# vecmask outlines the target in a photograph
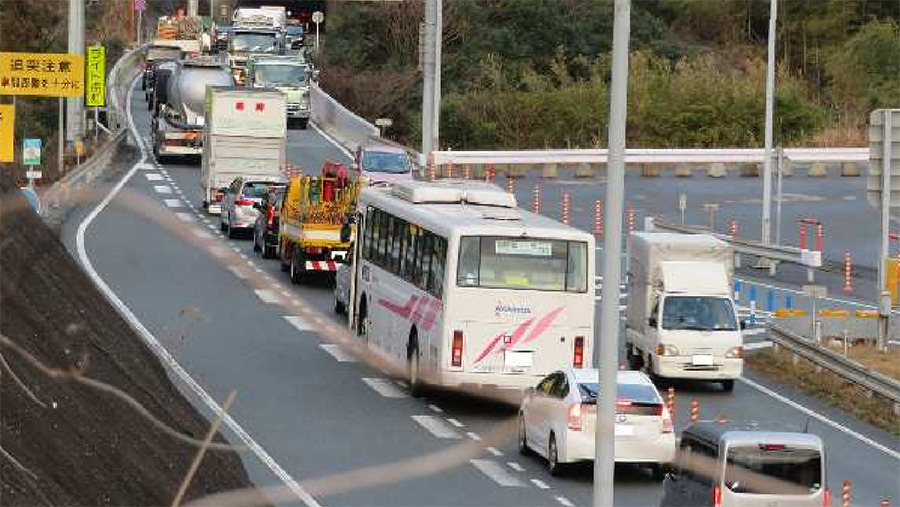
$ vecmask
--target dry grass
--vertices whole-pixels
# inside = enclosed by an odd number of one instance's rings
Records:
[[[881,353],[875,346],[869,345],[857,345],[849,348],[849,358],[864,365],[873,370],[896,380],[900,381],[900,346],[891,345],[886,353]],[[843,345],[833,345],[829,348],[839,353],[843,354]]]
[[[785,351],[775,352],[774,349],[766,349],[748,356],[745,361],[749,368],[778,382],[789,385],[805,393],[821,399],[830,405],[845,411],[863,420],[881,428],[895,435],[900,435],[900,416],[894,413],[892,401],[870,395],[866,390],[846,382],[839,377],[825,370],[817,372],[814,365],[803,359],[798,359],[796,364],[792,364],[792,353]]]
[[[868,142],[866,132],[864,128],[856,126],[841,125],[837,125],[823,130],[811,138],[803,141],[804,145],[818,147],[866,147]]]

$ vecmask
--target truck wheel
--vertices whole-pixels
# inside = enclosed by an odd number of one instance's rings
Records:
[[[728,380],[723,380],[721,384],[722,384],[723,391],[728,392],[732,392],[734,388],[734,382],[733,378]]]
[[[303,276],[303,268],[302,264],[301,254],[297,248],[291,257],[290,268],[290,277],[292,284],[298,285],[302,282]]]
[[[299,129],[306,130],[308,127],[309,120],[307,119],[300,119],[298,122]]]
[[[276,249],[274,246],[268,245],[263,242],[262,249],[262,257],[265,259],[271,259],[276,257]]]

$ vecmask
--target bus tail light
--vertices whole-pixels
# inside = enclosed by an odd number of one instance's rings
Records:
[[[567,413],[567,425],[570,430],[577,431],[581,431],[583,419],[582,403],[574,403],[569,406]]]
[[[584,336],[579,336],[575,338],[574,346],[573,365],[574,368],[583,368],[584,362]]]
[[[720,486],[716,485],[713,490],[713,507],[722,507],[722,491]]]
[[[463,332],[460,330],[455,330],[453,336],[451,355],[451,365],[454,367],[462,367],[463,338]]]

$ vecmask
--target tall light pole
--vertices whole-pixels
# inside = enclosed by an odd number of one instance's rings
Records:
[[[84,0],[69,0],[68,39],[67,52],[84,55],[85,51],[85,5]],[[85,124],[83,97],[72,97],[67,99],[67,139],[73,142],[84,137]]]
[[[764,244],[771,244],[771,215],[773,152],[773,118],[775,83],[775,69],[776,65],[775,58],[777,22],[777,10],[778,0],[770,0],[770,11],[766,76],[765,124],[764,141],[765,150],[763,169],[763,199],[762,208],[761,239]]]
[[[436,149],[440,149],[440,127],[441,105],[441,72],[442,50],[442,4],[443,0],[432,0],[433,4],[435,23],[435,27],[433,32],[434,42],[434,74],[433,97],[434,103],[432,117],[432,146]]]
[[[434,149],[434,125],[434,108],[435,104],[434,97],[435,73],[435,40],[434,36],[436,24],[436,11],[435,6],[436,0],[425,0],[424,46],[423,79],[423,102],[422,125],[422,154],[427,158]]]
[[[615,0],[615,5],[608,142],[608,178],[606,192],[606,204],[602,292],[600,332],[596,339],[599,343],[599,389],[595,446],[593,505],[597,507],[609,507],[613,505],[614,495],[615,448],[614,441],[616,385],[620,323],[619,318],[619,308],[621,268],[622,228],[623,224],[628,72],[630,21],[630,0]]]

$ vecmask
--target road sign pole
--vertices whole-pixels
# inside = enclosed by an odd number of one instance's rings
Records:
[[[618,341],[620,329],[619,310],[623,214],[624,210],[624,195],[629,41],[631,0],[615,0],[608,144],[608,182],[606,190],[606,206],[601,313],[601,328],[595,339],[599,344],[599,390],[595,439],[595,451],[593,497],[593,506],[608,507],[613,505],[614,495],[615,447],[614,441],[616,382],[618,359]]]
[[[781,240],[782,234],[781,230],[782,220],[783,179],[784,159],[782,148],[778,148],[776,156],[776,206],[775,229],[775,244],[781,245]]]
[[[58,151],[57,156],[58,166],[57,170],[60,177],[63,175],[65,170],[64,165],[64,156],[65,138],[64,134],[65,116],[65,104],[64,100],[61,96],[58,100],[59,101],[58,112]]]
[[[777,22],[777,0],[771,0],[769,25],[767,65],[766,70],[765,129],[764,136],[765,154],[763,171],[763,195],[761,229],[761,241],[766,245],[770,244],[771,232],[771,206],[773,131],[773,117],[775,82],[775,58]]]
[[[877,286],[878,290],[876,297],[880,299],[882,293],[887,290],[886,270],[889,257],[889,239],[891,196],[891,163],[893,139],[892,122],[892,112],[889,108],[883,111],[883,124],[882,147],[883,151],[881,173],[881,244],[878,269],[879,278]]]
[[[68,53],[73,54],[84,55],[85,51],[85,9],[84,0],[69,0],[68,41]],[[67,113],[67,133],[69,142],[84,137],[84,100],[81,96],[69,98],[67,102],[68,106]]]
[[[433,108],[432,125],[432,145],[436,149],[440,149],[440,124],[441,90],[441,70],[442,48],[442,4],[443,0],[433,0],[433,4],[435,23],[433,32],[434,42],[434,74],[433,97],[434,104]]]

